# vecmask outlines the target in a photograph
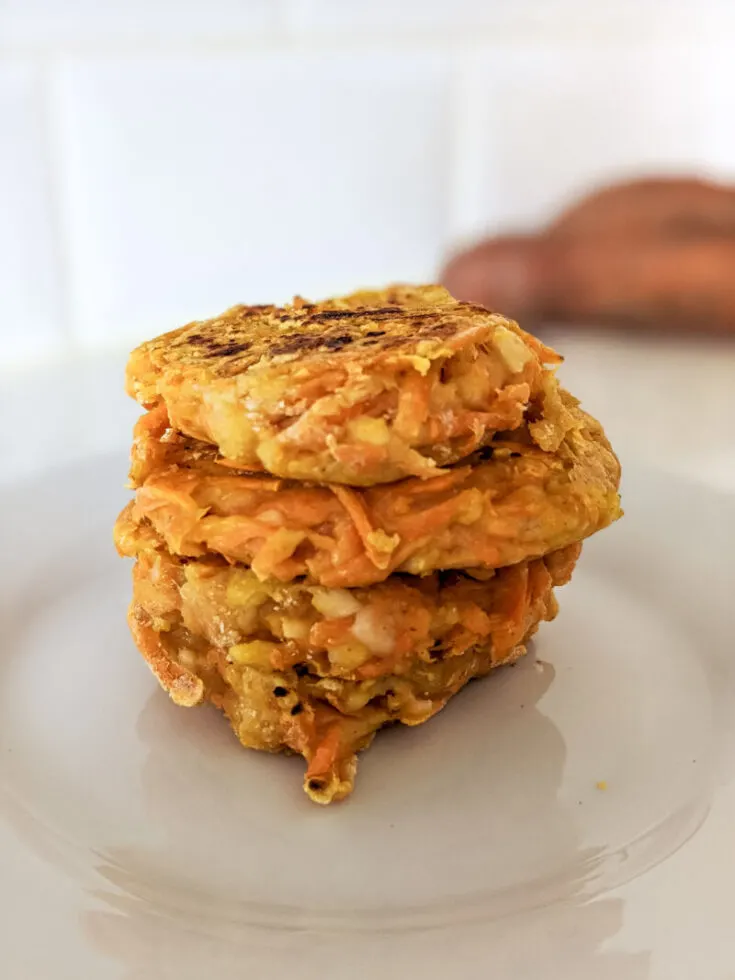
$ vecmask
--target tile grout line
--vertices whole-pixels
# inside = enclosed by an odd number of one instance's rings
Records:
[[[58,115],[55,104],[53,80],[55,66],[45,58],[38,66],[40,111],[43,131],[43,148],[46,177],[46,186],[49,199],[51,226],[60,304],[60,319],[62,343],[65,353],[73,353],[79,349],[73,330],[73,307],[67,212],[59,173],[63,167]]]

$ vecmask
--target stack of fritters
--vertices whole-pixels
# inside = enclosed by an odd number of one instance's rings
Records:
[[[504,317],[455,300],[440,287],[395,287],[314,304],[298,299],[289,307],[234,307],[215,320],[193,323],[139,347],[128,364],[128,390],[147,410],[136,426],[130,479],[137,495],[117,520],[116,541],[120,553],[136,558],[130,625],[137,644],[162,685],[177,703],[189,706],[207,699],[225,711],[243,745],[268,751],[291,750],[306,758],[305,790],[314,801],[328,804],[352,791],[358,753],[386,723],[420,724],[436,713],[468,680],[517,659],[540,622],[556,615],[553,587],[569,581],[582,540],[619,517],[619,465],[599,425],[561,388],[552,372],[560,357]]]

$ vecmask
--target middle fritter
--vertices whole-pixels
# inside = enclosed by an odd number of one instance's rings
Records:
[[[436,570],[478,568],[494,569],[539,556],[581,540],[619,518],[619,464],[598,423],[579,409],[574,398],[562,393],[572,422],[558,450],[546,453],[535,445],[525,425],[496,437],[492,444],[442,475],[427,479],[410,478],[391,485],[360,489],[285,481],[237,470],[212,447],[172,431],[163,405],[143,416],[136,427],[131,480],[137,491],[131,517],[149,521],[173,554],[198,557],[212,552],[251,566],[257,577],[289,581],[304,575],[317,585],[358,587],[380,582],[396,571],[420,575]]]

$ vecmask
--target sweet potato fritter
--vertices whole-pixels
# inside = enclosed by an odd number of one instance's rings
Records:
[[[600,426],[555,379],[560,356],[504,317],[456,300],[441,287],[391,287],[313,304],[297,298],[290,306],[235,306],[216,319],[190,324],[142,345],[130,356],[127,389],[147,410],[136,425],[129,478],[136,497],[117,518],[115,540],[119,553],[135,560],[129,622],[135,642],[164,690],[182,707],[210,701],[224,712],[244,747],[297,753],[307,761],[303,787],[313,801],[325,804],[346,797],[353,789],[358,754],[387,723],[418,725],[435,715],[468,681],[519,658],[540,623],[557,615],[554,587],[569,581],[584,539],[620,517],[619,464]]]
[[[544,452],[533,441],[530,430],[544,426],[542,421],[514,430],[443,475],[361,490],[300,484],[231,470],[212,448],[172,432],[162,407],[142,417],[137,427],[131,478],[137,489],[132,517],[150,522],[174,554],[197,557],[213,552],[250,566],[258,577],[289,581],[302,575],[325,586],[360,586],[382,581],[395,571],[419,575],[439,569],[496,568],[560,549],[605,527],[619,517],[619,465],[598,423],[577,408],[574,400],[564,393],[569,430],[556,452]]]
[[[222,456],[243,468],[288,478],[363,486],[391,482],[410,476],[429,478],[486,443],[496,432],[518,428],[528,411],[547,418],[544,448],[556,448],[564,436],[563,415],[555,413],[557,382],[548,365],[557,365],[562,358],[512,322],[481,307],[456,302],[442,287],[393,287],[381,292],[364,292],[317,304],[296,300],[292,306],[236,306],[212,320],[193,323],[144,344],[132,353],[127,370],[128,391],[147,409],[164,403],[174,429],[218,447]]]
[[[309,762],[303,787],[312,799],[323,804],[345,797],[353,788],[357,752],[368,745],[378,729],[388,723],[420,724],[435,714],[468,680],[518,658],[540,621],[555,618],[557,607],[552,588],[569,580],[579,551],[578,544],[537,560],[502,569],[484,582],[456,572],[419,579],[397,576],[369,589],[344,590],[258,580],[248,569],[230,567],[216,557],[187,562],[168,553],[149,525],[135,525],[124,512],[117,524],[117,539],[124,552],[137,555],[130,620],[133,637],[159,681],[177,703],[190,706],[206,698],[225,711],[244,746],[270,751],[293,750]]]
[[[361,681],[403,671],[413,660],[435,661],[437,650],[455,656],[494,633],[494,654],[502,659],[516,641],[513,637],[502,639],[496,627],[498,618],[505,619],[512,615],[514,597],[506,587],[513,579],[490,570],[478,577],[462,572],[436,572],[423,577],[396,575],[368,588],[328,588],[301,581],[288,583],[259,579],[249,567],[233,566],[216,554],[192,561],[171,554],[148,522],[135,523],[128,506],[119,516],[114,533],[120,554],[137,559],[133,575],[136,600],[160,632],[181,625],[216,646],[235,647],[257,636],[259,641],[240,651],[243,659],[272,669],[287,669],[297,663],[307,663],[312,673]],[[582,545],[573,544],[550,559],[555,584],[563,584],[570,575]],[[540,562],[519,564],[516,568],[540,574],[546,566]]]

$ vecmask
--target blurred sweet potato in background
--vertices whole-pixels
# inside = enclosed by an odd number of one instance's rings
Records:
[[[561,322],[618,323],[665,328],[694,329],[735,333],[735,188],[692,178],[667,178],[661,177],[616,184],[593,193],[569,209],[538,235],[513,235],[487,239],[451,259],[443,273],[443,281],[458,298],[477,302],[528,322],[543,320]]]

